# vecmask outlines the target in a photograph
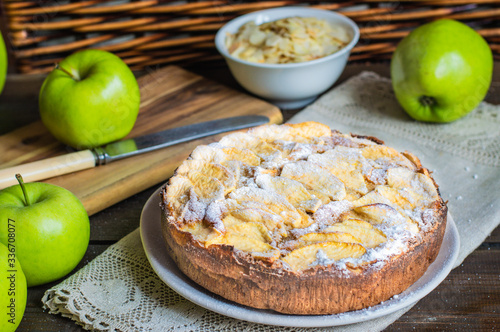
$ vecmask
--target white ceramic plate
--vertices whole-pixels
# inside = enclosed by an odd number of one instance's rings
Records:
[[[148,200],[142,211],[140,225],[142,242],[147,256],[153,269],[162,280],[175,291],[188,300],[207,309],[223,315],[251,322],[273,325],[297,327],[322,327],[352,324],[373,319],[384,316],[415,303],[429,293],[443,281],[451,270],[458,254],[459,246],[459,236],[455,223],[448,213],[448,221],[441,249],[436,259],[421,278],[404,292],[378,305],[366,309],[333,315],[287,315],[268,310],[262,310],[236,304],[206,290],[195,283],[181,272],[167,253],[166,246],[162,233],[161,225],[159,189]]]

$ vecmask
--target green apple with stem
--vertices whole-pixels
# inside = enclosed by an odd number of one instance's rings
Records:
[[[421,26],[415,29],[399,43],[391,59],[391,76],[393,88],[398,101],[405,111],[413,118],[420,121],[433,122],[450,122],[461,118],[478,106],[485,96],[491,83],[493,68],[493,59],[491,49],[485,40],[473,29],[458,21],[447,19],[441,19]]]
[[[21,321],[25,310],[27,299],[27,286],[26,279],[21,266],[16,257],[16,245],[15,232],[10,232],[14,236],[9,237],[8,247],[0,243],[0,318],[0,331],[5,332],[15,332]],[[8,231],[13,229],[9,227]]]
[[[15,236],[16,255],[21,264],[29,286],[35,286],[56,280],[66,275],[73,270],[83,257],[88,246],[90,233],[90,227],[88,215],[79,199],[71,192],[61,187],[46,183],[24,183],[20,175],[16,175],[20,184],[11,186],[0,191],[0,243],[8,245],[10,236]]]
[[[120,58],[109,52],[91,49],[77,52],[62,60],[47,77],[42,85],[39,96],[39,110],[42,121],[55,138],[64,143],[77,149],[91,148],[109,143],[125,137],[132,129],[137,118],[140,104],[140,93],[137,81],[131,70]]]
[[[7,72],[8,59],[7,54],[6,48],[1,32],[0,35],[0,94],[2,91],[5,83]]]

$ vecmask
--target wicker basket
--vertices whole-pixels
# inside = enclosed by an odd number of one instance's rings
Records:
[[[2,29],[17,71],[21,73],[40,73],[50,71],[56,63],[72,52],[86,48],[97,48],[113,52],[122,58],[134,70],[145,70],[168,64],[190,65],[196,63],[221,60],[215,49],[213,41],[217,29],[230,19],[248,12],[273,7],[301,5],[338,11],[356,21],[361,28],[361,39],[353,50],[350,61],[373,61],[389,59],[399,40],[420,24],[439,18],[451,18],[463,21],[475,29],[488,40],[497,60],[500,58],[500,0],[478,0],[474,1],[452,0],[412,1],[376,1],[372,0],[358,1],[233,1],[218,0],[208,1],[179,1],[157,0],[132,1],[122,0],[56,0],[30,1],[2,0]]]

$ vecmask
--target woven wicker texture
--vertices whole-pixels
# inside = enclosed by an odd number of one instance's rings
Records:
[[[204,61],[221,61],[213,42],[216,31],[226,22],[235,17],[249,12],[268,8],[299,5],[338,11],[356,21],[361,31],[361,38],[357,46],[353,49],[350,61],[372,61],[389,59],[398,42],[414,28],[426,22],[441,18],[451,18],[463,21],[475,29],[488,40],[496,59],[500,59],[500,0],[482,0],[383,1],[366,0],[362,1],[236,1],[232,0],[192,1],[147,0],[141,1],[115,0],[49,0],[33,1],[1,0],[2,12],[1,27],[14,61],[16,70],[21,73],[37,73],[50,71],[56,63],[72,52],[87,48],[103,49],[117,54],[134,70],[142,70],[168,64],[188,65]]]

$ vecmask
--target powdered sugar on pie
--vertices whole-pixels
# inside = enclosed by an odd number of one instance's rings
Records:
[[[216,269],[217,261],[192,267],[189,263],[177,261],[180,266],[186,264],[187,274],[213,291],[241,303],[249,305],[248,298],[242,295],[233,295],[217,286],[210,286],[212,281],[229,279],[235,287],[242,287],[247,277],[255,282],[252,270],[269,275],[309,280],[322,271],[334,278],[358,278],[392,269],[397,259],[410,266],[418,262],[407,262],[405,257],[413,253],[427,257],[423,265],[428,265],[435,257],[439,237],[432,240],[433,247],[425,252],[415,252],[427,246],[426,242],[433,233],[442,233],[444,229],[446,207],[428,170],[422,166],[416,157],[407,152],[401,153],[384,145],[377,139],[339,133],[317,122],[307,122],[302,124],[261,126],[247,131],[227,135],[217,143],[196,148],[188,159],[179,168],[163,192],[163,200],[166,240],[178,255],[190,255],[185,250],[188,243],[208,257],[227,257],[236,264],[234,272],[220,266],[222,273],[201,277],[192,271],[206,265]],[[354,308],[361,304],[316,304],[316,308],[301,308],[297,301],[293,310],[298,313],[326,313],[346,311],[338,308]],[[378,296],[357,295],[370,298],[360,302],[373,303],[387,297],[394,289],[401,290],[409,282],[399,280]],[[256,307],[268,307],[285,313],[293,309],[283,309],[271,299],[260,298]],[[235,274],[239,266],[251,269],[239,278]],[[265,290],[258,286],[247,291],[265,294]]]

